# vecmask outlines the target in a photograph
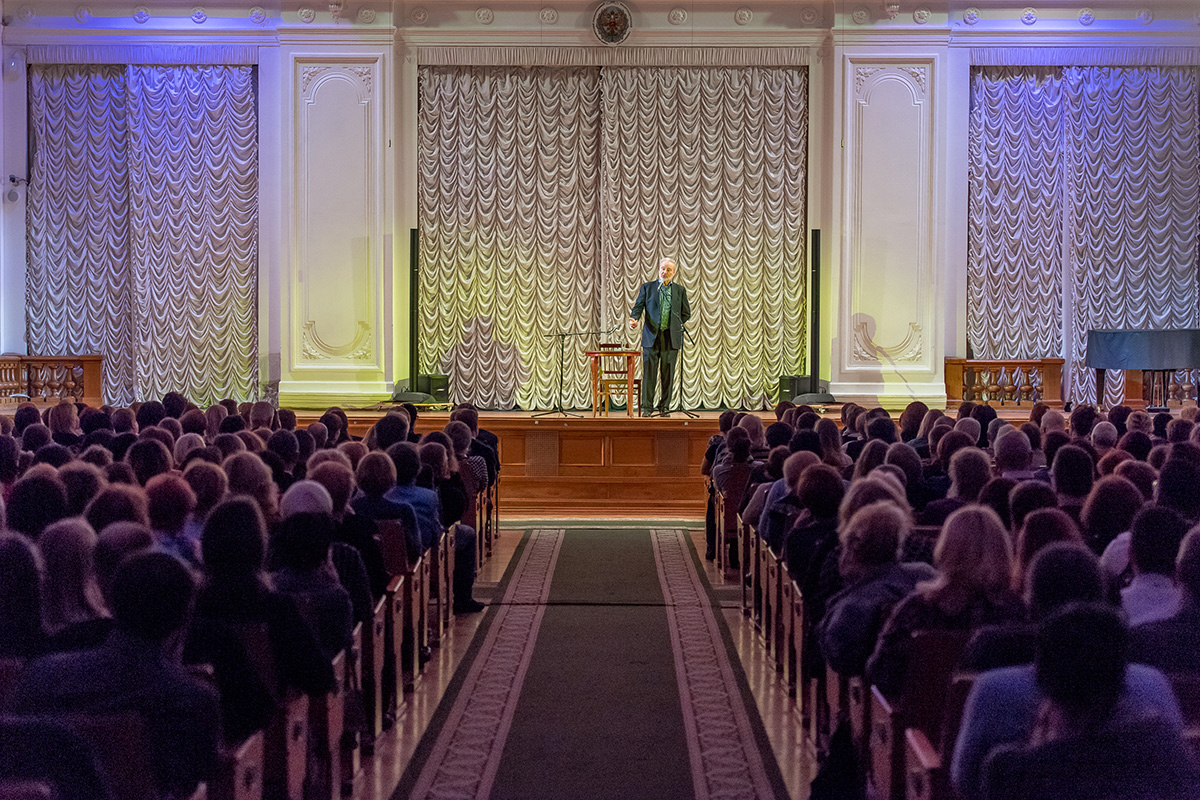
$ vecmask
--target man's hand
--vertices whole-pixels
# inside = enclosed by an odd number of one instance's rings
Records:
[[[631,329],[636,329],[638,324],[637,320],[634,318],[630,318],[629,320],[629,324]]]

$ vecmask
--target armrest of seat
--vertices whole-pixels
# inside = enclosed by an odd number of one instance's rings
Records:
[[[260,731],[251,736],[235,749],[223,752],[217,774],[208,787],[208,795],[215,800],[249,800],[262,797],[263,787],[264,734]]]
[[[942,761],[941,756],[934,747],[924,732],[914,728],[908,728],[905,732],[906,759],[910,772],[915,768],[928,772],[941,768]]]

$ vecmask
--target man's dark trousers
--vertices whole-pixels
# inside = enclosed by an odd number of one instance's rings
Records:
[[[669,332],[660,332],[656,336],[652,347],[643,348],[643,371],[641,389],[641,409],[643,414],[647,414],[655,409],[656,384],[661,384],[658,394],[661,399],[657,407],[658,412],[665,412],[669,410],[672,397],[672,391],[676,366],[680,350],[669,346]]]

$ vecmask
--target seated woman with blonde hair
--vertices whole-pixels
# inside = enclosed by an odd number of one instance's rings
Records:
[[[954,512],[945,522],[934,550],[934,562],[939,574],[933,580],[922,583],[896,607],[885,625],[866,669],[866,677],[887,696],[895,696],[901,689],[909,664],[913,637],[917,632],[937,630],[972,632],[982,626],[1007,623],[1025,618],[1023,600],[1012,590],[1012,551],[1009,537],[995,511],[981,506],[969,505]]]

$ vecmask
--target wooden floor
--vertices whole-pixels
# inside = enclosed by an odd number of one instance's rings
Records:
[[[464,657],[483,615],[455,617],[453,633],[427,666],[404,714],[393,729],[383,734],[377,743],[376,754],[356,780],[353,797],[359,800],[389,800],[456,669]],[[806,799],[811,767],[810,759],[804,755],[798,711],[781,684],[754,628],[742,615],[740,608],[726,608],[724,614],[792,800]],[[505,526],[502,519],[501,534],[492,558],[480,569],[477,586],[498,583],[512,556],[524,530]],[[700,550],[704,547],[704,533],[701,521],[692,519],[689,531]],[[711,562],[705,562],[706,574],[715,585],[722,579]],[[578,520],[577,525],[594,525],[594,521]]]

